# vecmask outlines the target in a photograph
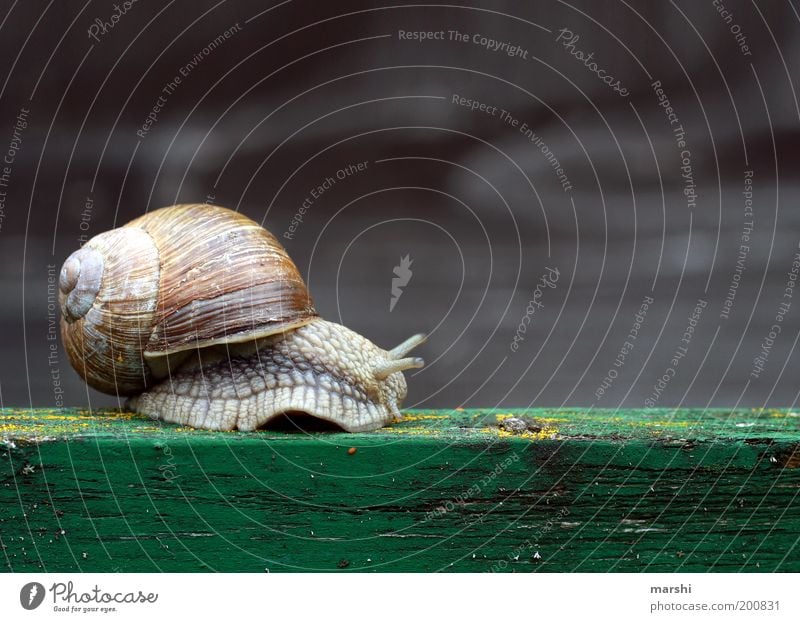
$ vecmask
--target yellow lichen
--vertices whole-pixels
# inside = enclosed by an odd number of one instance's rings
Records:
[[[433,420],[444,419],[448,417],[445,415],[439,415],[411,414],[407,414],[403,416],[402,422],[412,422],[424,420]]]
[[[559,430],[554,427],[543,427],[538,431],[529,430],[517,433],[508,431],[501,429],[496,430],[498,437],[505,438],[511,437],[525,439],[533,441],[538,440],[553,440],[557,439]]]
[[[432,435],[436,432],[431,429],[420,426],[408,427],[404,426],[402,427],[396,426],[398,427],[390,427],[381,429],[382,432],[385,432],[397,434],[418,435]]]
[[[497,422],[501,422],[506,419],[511,418],[516,416],[515,414],[511,413],[499,413],[494,415]]]

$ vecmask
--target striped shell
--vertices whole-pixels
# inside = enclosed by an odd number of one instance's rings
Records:
[[[192,350],[217,344],[250,341],[306,324],[318,316],[298,270],[276,238],[257,223],[233,210],[202,204],[170,206],[147,214],[123,226],[94,237],[66,260],[59,278],[62,337],[72,365],[92,387],[109,394],[128,395],[139,393],[188,356]]]

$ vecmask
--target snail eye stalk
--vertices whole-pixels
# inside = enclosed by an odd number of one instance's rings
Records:
[[[395,359],[399,359],[405,356],[406,354],[426,341],[427,335],[420,333],[412,336],[404,341],[393,349],[389,351],[391,358]]]
[[[410,357],[406,358],[391,360],[377,366],[374,371],[374,374],[377,379],[381,380],[386,378],[393,373],[413,368],[420,368],[424,366],[424,360],[419,357]]]

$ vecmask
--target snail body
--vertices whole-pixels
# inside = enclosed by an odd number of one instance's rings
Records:
[[[225,208],[201,204],[171,206],[146,214],[124,226],[95,236],[65,261],[59,280],[62,338],[72,366],[90,386],[106,393],[131,396],[127,405],[133,411],[166,421],[213,430],[255,430],[279,415],[300,412],[335,424],[347,431],[372,431],[400,417],[400,406],[408,391],[402,370],[423,366],[423,360],[405,355],[425,338],[418,334],[388,352],[348,328],[319,318],[299,271],[275,237],[251,219]]]

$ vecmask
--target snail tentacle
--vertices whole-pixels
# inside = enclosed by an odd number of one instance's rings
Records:
[[[428,335],[420,333],[410,337],[388,352],[392,358],[398,359],[403,357],[412,350],[426,341]]]
[[[403,359],[387,361],[376,366],[375,371],[375,377],[380,380],[386,378],[393,373],[400,372],[408,369],[417,368],[422,368],[424,365],[424,360],[419,357],[409,357]]]

